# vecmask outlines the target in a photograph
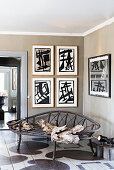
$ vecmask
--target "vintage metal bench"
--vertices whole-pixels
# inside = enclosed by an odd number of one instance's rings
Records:
[[[92,151],[94,155],[94,150],[93,148],[91,139],[93,138],[93,134],[100,129],[100,124],[89,118],[81,114],[73,113],[75,112],[63,111],[48,111],[50,112],[46,112],[35,115],[28,117],[25,118],[20,120],[16,120],[16,123],[12,123],[12,121],[10,121],[6,124],[8,125],[10,130],[13,132],[17,133],[19,136],[19,140],[17,150],[21,149],[20,148],[21,138],[22,135],[26,135],[37,136],[50,138],[50,135],[48,135],[44,132],[42,130],[37,124],[38,120],[43,119],[50,123],[56,124],[54,125],[61,127],[59,126],[67,125],[68,128],[71,128],[75,126],[80,124],[84,126],[84,130],[78,133],[80,140],[89,140],[91,151],[92,149]],[[26,121],[33,125],[34,128],[31,130],[23,130],[21,129],[21,125],[23,121]],[[55,160],[56,145],[56,141],[54,147],[53,157]],[[14,128],[16,124],[19,128],[18,130]]]

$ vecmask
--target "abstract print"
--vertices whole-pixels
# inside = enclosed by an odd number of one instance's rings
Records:
[[[105,69],[105,73],[107,70],[107,61],[105,60],[99,60],[97,61],[98,60],[91,62],[91,72],[103,72]]]
[[[74,49],[61,49],[60,47],[59,52],[59,72],[74,72]]]
[[[35,48],[34,52],[35,60],[35,66],[34,69],[35,67],[35,72],[50,72],[51,70],[51,48]]]
[[[89,58],[89,78],[90,80],[89,79],[90,92],[89,90],[90,95],[93,95],[106,97],[110,97],[110,55],[104,55],[102,56],[101,56]]]
[[[101,92],[107,92],[108,88],[107,90],[107,83],[106,79],[108,72],[107,68],[107,64],[106,60],[98,60],[100,61],[95,61],[91,62],[91,68],[90,66],[91,70],[91,78],[94,74],[95,75],[95,79],[93,80],[91,80],[91,89],[92,91]],[[97,81],[96,79],[97,77]]]
[[[60,81],[59,82],[59,104],[74,104],[74,81],[72,80],[69,81],[65,80],[66,81],[62,80]]]
[[[92,80],[91,83],[91,89],[92,91],[101,92],[105,92],[106,91],[107,93],[107,81],[105,80],[99,80],[101,81],[97,80]]]
[[[51,90],[51,81],[49,80],[50,81],[46,80],[48,81],[40,81],[36,80],[34,81],[35,91],[35,100],[34,98],[35,102],[33,103],[38,104],[50,104],[51,102],[51,98],[50,94]]]
[[[56,46],[56,63],[57,61],[56,65],[57,63],[56,71],[56,75],[77,75],[77,46]]]

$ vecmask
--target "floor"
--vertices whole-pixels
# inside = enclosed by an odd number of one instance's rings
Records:
[[[11,120],[15,120],[16,118],[16,113],[12,113],[6,112],[4,114],[4,120],[0,120],[0,129],[8,129],[7,122]]]
[[[21,151],[17,152],[17,142],[18,138],[17,134],[14,133],[8,130],[1,130],[0,133],[0,170],[105,170],[114,169],[114,161],[100,160],[95,157],[93,157],[89,147],[88,143],[84,141],[79,143],[78,145],[67,145],[61,144],[57,145],[56,160],[57,161],[53,161],[51,157],[52,155],[53,147],[53,143],[50,142],[45,139],[27,136],[23,136],[20,150]]]

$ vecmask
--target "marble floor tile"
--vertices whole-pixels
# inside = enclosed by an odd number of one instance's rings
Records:
[[[54,161],[52,159],[53,149],[54,147],[53,142],[48,141],[48,143],[46,139],[44,139],[31,136],[23,136],[19,153],[17,150],[18,140],[18,135],[8,130],[0,131],[0,170],[44,170],[44,166],[48,166],[45,170],[48,170],[52,166],[54,167],[53,170],[57,170],[57,163],[63,163],[65,164],[60,164],[63,169],[61,169],[59,166],[59,170],[63,170],[66,165],[66,170],[70,169],[71,170],[107,170],[114,169],[114,161],[103,160],[93,157],[92,153],[91,153],[89,145],[87,141],[81,142],[77,145],[70,145],[72,144],[67,145],[61,144],[57,144],[56,160],[54,165]],[[43,163],[44,160],[44,165]]]

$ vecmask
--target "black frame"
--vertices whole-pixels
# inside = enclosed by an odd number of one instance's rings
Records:
[[[88,58],[88,94],[92,96],[102,97],[106,98],[110,98],[111,96],[111,54],[105,54],[103,55],[96,56],[94,57]],[[97,81],[102,82],[100,81],[104,82],[103,81],[107,82],[108,86],[107,84],[107,92],[104,92],[108,94],[106,95],[104,95],[103,92],[99,91],[95,91],[91,89],[92,87],[92,81]],[[105,60],[106,65],[105,66],[107,65],[107,74],[105,73],[103,74],[103,69],[100,64],[100,66],[98,66],[102,69],[100,70],[93,71],[93,74],[91,70],[90,70],[92,66],[91,63],[93,62],[90,60],[94,59],[92,60],[96,59],[99,63],[103,64],[103,62],[100,62],[98,61],[103,61]],[[108,58],[109,59],[105,59],[101,60],[103,58],[107,56]],[[105,78],[100,77],[100,76],[104,75],[107,77]],[[94,75],[92,76],[96,78],[95,79],[93,78],[92,80],[91,75]],[[98,75],[100,78],[100,79],[97,77]],[[97,74],[94,73],[96,72]],[[100,74],[101,72],[102,74]]]

